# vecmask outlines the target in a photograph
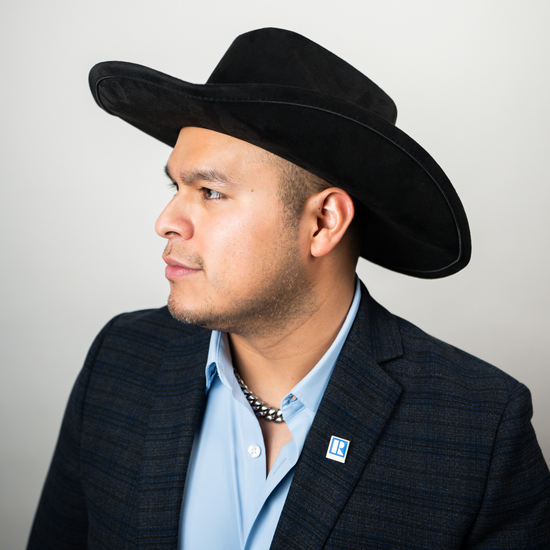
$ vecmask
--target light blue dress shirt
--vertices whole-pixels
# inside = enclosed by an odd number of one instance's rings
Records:
[[[195,550],[199,548],[233,550],[260,550],[269,548],[294,474],[295,466],[338,357],[357,313],[361,296],[360,284],[357,278],[354,297],[343,325],[332,345],[315,367],[301,380],[281,402],[283,417],[293,437],[281,450],[267,478],[264,440],[258,420],[243,394],[234,375],[227,334],[213,331],[211,338],[206,370],[207,403],[201,426],[195,438],[191,455],[183,501],[180,529],[180,550]]]

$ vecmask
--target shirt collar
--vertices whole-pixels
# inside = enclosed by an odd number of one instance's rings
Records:
[[[232,385],[229,379],[234,378],[232,362],[227,333],[213,330],[211,336],[206,371],[206,391],[208,391],[216,374],[219,376],[221,381],[228,389],[232,390]]]
[[[356,286],[353,300],[343,324],[337,336],[328,350],[317,364],[291,391],[282,401],[283,406],[296,396],[306,407],[316,412],[320,403],[336,362],[354,321],[358,310],[361,298],[360,280],[356,276]],[[228,340],[227,333],[213,330],[211,336],[206,371],[206,393],[210,388],[216,373],[221,381],[234,395],[242,393],[234,375],[231,355]]]

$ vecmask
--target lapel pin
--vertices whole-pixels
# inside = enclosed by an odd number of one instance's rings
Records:
[[[333,435],[331,437],[329,445],[327,451],[326,458],[342,463],[345,463],[350,443],[350,441],[345,439],[340,438]]]

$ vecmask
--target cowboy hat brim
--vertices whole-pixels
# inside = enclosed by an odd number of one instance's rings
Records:
[[[467,265],[471,252],[470,234],[464,209],[451,183],[433,158],[411,138],[385,119],[352,103],[326,94],[294,87],[265,84],[192,84],[140,65],[115,61],[100,63],[91,69],[89,81],[94,98],[100,107],[170,146],[175,146],[180,129],[187,126],[202,127],[246,141],[288,160],[345,190],[364,207],[366,232],[360,256],[389,269],[420,278],[441,278],[457,272]]]

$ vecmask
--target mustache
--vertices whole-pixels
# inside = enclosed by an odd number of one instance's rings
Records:
[[[189,267],[195,269],[204,269],[204,261],[200,255],[181,250],[175,246],[171,243],[167,243],[167,244],[163,253],[163,257],[169,256],[173,259],[184,264]]]

